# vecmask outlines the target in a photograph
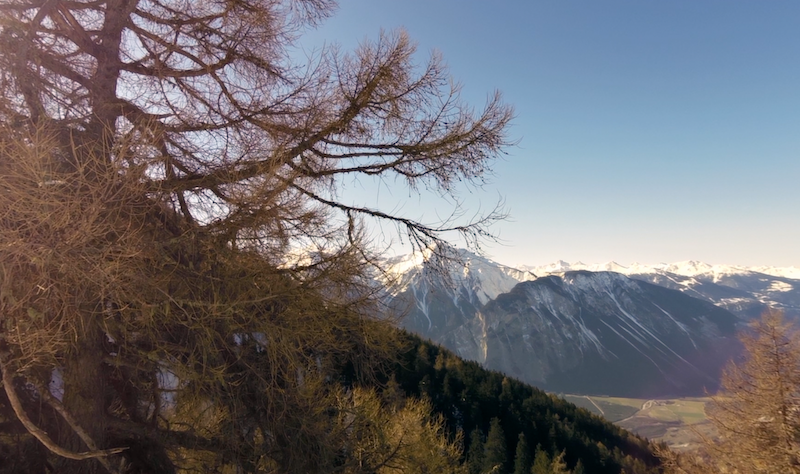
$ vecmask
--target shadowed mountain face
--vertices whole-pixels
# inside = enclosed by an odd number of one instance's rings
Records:
[[[488,368],[499,370],[550,391],[640,397],[675,395],[701,395],[715,389],[721,367],[737,352],[738,346],[734,336],[736,316],[725,310],[677,291],[661,287],[615,273],[578,271],[522,282],[492,298],[479,296],[482,278],[490,278],[485,272],[467,272],[455,287],[438,284],[435,278],[413,278],[406,281],[403,290],[396,293],[395,304],[409,309],[404,324],[407,328],[444,345],[463,357],[481,362]]]
[[[609,272],[567,272],[563,277],[553,276],[519,284],[510,292],[485,305],[468,327],[475,343],[472,354],[464,355],[483,362],[487,367],[503,371],[552,391],[642,397],[673,395],[698,395],[716,388],[720,370],[735,351],[735,316],[709,303],[689,297],[678,292]]]

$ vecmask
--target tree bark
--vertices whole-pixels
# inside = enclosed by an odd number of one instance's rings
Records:
[[[105,396],[106,390],[103,364],[104,354],[102,343],[103,335],[95,321],[96,316],[90,313],[81,315],[81,332],[77,337],[75,350],[70,353],[65,361],[63,372],[64,391],[63,402],[64,407],[75,419],[80,420],[83,428],[99,449],[108,448],[105,423]],[[97,460],[78,462],[64,459],[62,465],[57,466],[58,472],[68,472],[72,474],[95,474],[108,472]],[[62,421],[59,436],[59,445],[74,451],[83,451],[88,448],[68,423]]]

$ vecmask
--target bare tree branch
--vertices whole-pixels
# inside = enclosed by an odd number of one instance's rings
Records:
[[[3,354],[0,358],[0,372],[2,376],[4,389],[11,405],[19,421],[24,425],[28,432],[41,442],[50,451],[65,458],[75,460],[84,460],[97,458],[110,473],[116,472],[104,458],[123,452],[126,448],[117,448],[98,450],[94,443],[78,425],[73,425],[74,419],[64,417],[76,431],[81,434],[91,451],[76,453],[65,449],[59,446],[49,437],[47,433],[35,425],[24,411],[22,404],[13,387],[13,374],[8,367],[8,362]],[[59,413],[64,414],[63,408]]]

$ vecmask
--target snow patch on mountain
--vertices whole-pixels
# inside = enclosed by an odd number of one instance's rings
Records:
[[[800,279],[800,269],[795,267],[777,267],[763,266],[751,267],[732,265],[709,264],[693,260],[671,263],[648,264],[634,263],[628,266],[624,266],[612,261],[598,264],[587,264],[580,262],[571,263],[561,260],[552,263],[543,265],[521,265],[520,269],[529,271],[538,275],[560,274],[569,271],[577,271],[582,270],[596,272],[609,271],[628,275],[658,273],[659,274],[673,274],[688,277],[704,276],[713,278],[714,281],[719,281],[723,276],[754,273],[758,273],[790,279]]]
[[[738,315],[745,322],[757,317],[768,308],[780,309],[789,317],[800,319],[800,279],[789,278],[794,275],[792,271],[793,267],[748,267],[733,265],[712,265],[702,262],[692,260],[667,264],[647,265],[636,263],[626,267],[613,262],[589,265],[579,262],[571,264],[562,260],[549,265],[522,267],[535,273],[559,276],[575,270],[594,272],[603,272],[612,267],[615,272],[664,287],[680,291],[687,295],[709,301]]]
[[[711,385],[728,355],[718,351],[730,343],[725,338],[732,334],[736,318],[723,310],[688,296],[613,272],[572,271],[543,277],[534,281],[521,283],[509,293],[501,295],[478,310],[476,319],[465,323],[467,329],[441,339],[463,356],[553,390],[595,390],[599,393],[657,393],[660,389],[701,393],[702,387]]]
[[[759,266],[757,267],[752,267],[751,270],[757,272],[769,275],[774,276],[792,279],[800,279],[800,268],[794,267],[795,266],[787,267],[773,267]]]
[[[745,282],[730,281],[729,269],[693,261],[655,266],[633,265],[626,267],[613,262],[598,265],[572,264],[561,261],[543,267],[510,268],[464,250],[453,250],[454,259],[439,260],[438,252],[424,252],[385,260],[379,282],[386,286],[387,305],[398,315],[403,327],[443,344],[464,357],[554,390],[591,391],[649,396],[664,391],[694,393],[714,382],[718,370],[727,360],[736,317],[708,303],[692,298],[712,289],[714,298],[743,299],[741,304],[731,300],[731,306],[748,308],[754,304],[754,292],[793,298],[793,280],[774,279],[762,273],[750,273]],[[656,266],[662,273],[641,276]],[[651,275],[661,286],[648,285]],[[718,284],[707,283],[715,278],[725,280]],[[792,288],[774,284],[778,280]],[[624,275],[634,273],[636,280]]]
[[[455,303],[459,296],[464,294],[461,290],[467,290],[467,294],[474,294],[482,305],[509,291],[520,282],[535,280],[537,275],[529,271],[505,266],[465,250],[456,250],[452,264],[445,266],[453,288],[451,296]],[[414,286],[426,286],[425,280],[432,275],[426,275],[426,264],[432,259],[439,258],[433,252],[428,250],[390,259],[385,262],[383,279],[390,294],[396,295]]]
[[[770,281],[770,287],[766,290],[768,291],[781,292],[785,292],[794,290],[794,286],[785,282],[779,281]]]

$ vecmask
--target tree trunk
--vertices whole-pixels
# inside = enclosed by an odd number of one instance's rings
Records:
[[[107,448],[105,424],[105,396],[106,390],[103,363],[104,354],[103,347],[103,334],[95,321],[96,315],[86,311],[81,317],[83,323],[78,326],[82,331],[78,335],[75,348],[67,357],[64,363],[63,376],[64,389],[63,406],[81,423],[81,427],[89,435],[99,449]],[[74,474],[86,474],[107,473],[106,469],[95,459],[80,461],[61,459],[55,472]],[[64,448],[77,452],[91,450],[67,423],[62,420],[58,443]]]

